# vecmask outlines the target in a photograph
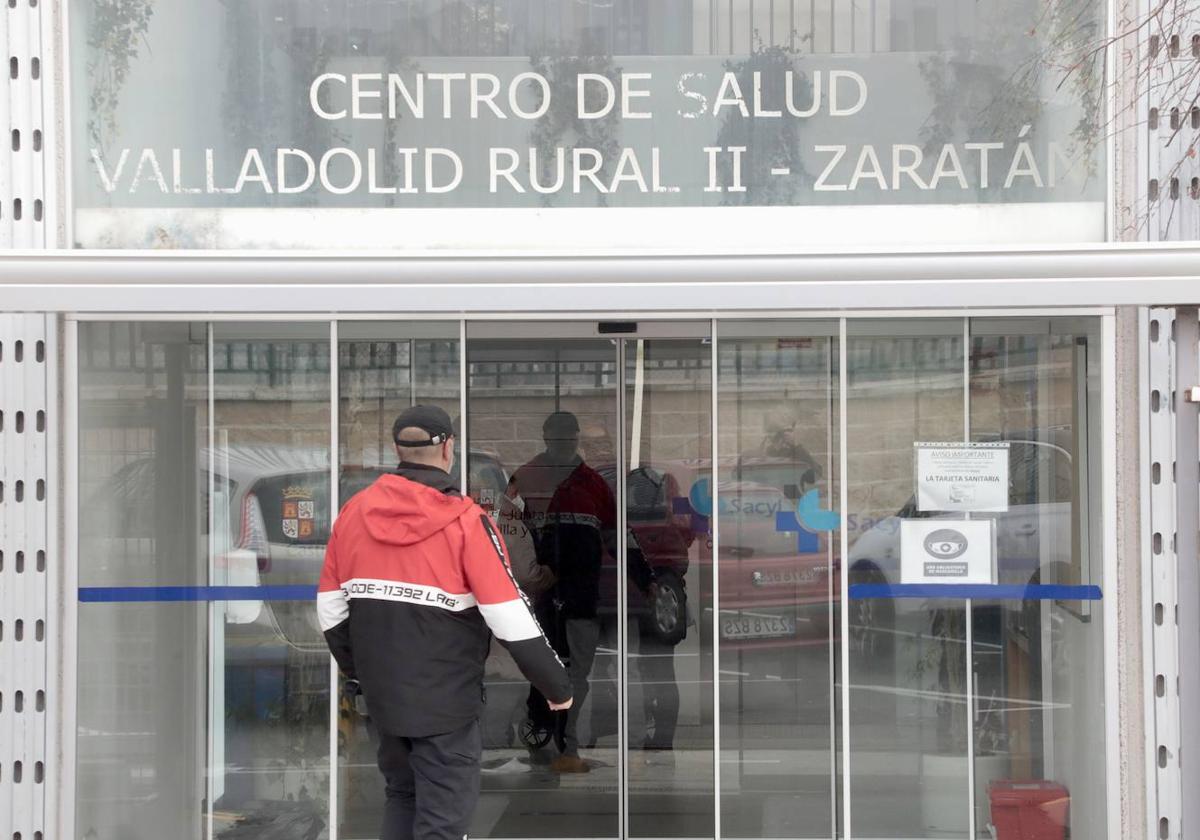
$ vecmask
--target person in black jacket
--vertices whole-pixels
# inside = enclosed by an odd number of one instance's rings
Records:
[[[450,474],[454,456],[451,421],[444,411],[433,406],[415,406],[399,415],[392,432],[401,462],[398,473],[384,476],[348,502],[338,518],[328,544],[316,603],[325,638],[352,692],[359,688],[380,735],[379,765],[386,781],[387,798],[381,840],[461,840],[466,837],[479,794],[482,745],[478,719],[483,709],[484,663],[494,634],[555,711],[572,707],[572,684],[515,581],[502,537],[489,516],[476,504],[459,493]]]

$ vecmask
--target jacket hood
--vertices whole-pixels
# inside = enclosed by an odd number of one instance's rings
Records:
[[[399,475],[388,474],[381,477],[361,493],[361,513],[367,531],[376,541],[397,545],[410,545],[421,542],[441,531],[469,510],[473,502],[469,497],[447,494],[435,488]]]

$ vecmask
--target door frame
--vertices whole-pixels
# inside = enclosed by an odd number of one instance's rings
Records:
[[[53,805],[53,826],[57,835],[75,837],[77,737],[78,599],[74,591],[79,572],[79,403],[78,324],[90,321],[306,322],[328,325],[331,344],[331,443],[336,465],[338,425],[337,336],[340,321],[459,322],[461,400],[466,397],[466,342],[471,324],[537,322],[540,331],[548,322],[573,324],[607,319],[592,312],[585,319],[529,312],[511,314],[404,312],[341,315],[334,311],[255,313],[230,295],[213,304],[213,290],[204,290],[208,305],[193,311],[69,311],[63,316],[61,374],[63,423],[58,427],[63,479],[61,494],[63,563],[58,595],[62,600],[62,632],[57,634],[58,650],[50,652],[59,664],[54,739],[60,746],[61,784],[46,792]],[[1121,820],[1119,652],[1125,633],[1134,631],[1118,622],[1116,534],[1116,318],[1111,306],[1045,306],[1022,309],[992,307],[969,309],[785,310],[687,312],[611,313],[606,318],[622,322],[648,314],[655,322],[672,323],[679,319],[708,325],[712,348],[714,460],[717,456],[717,353],[721,325],[743,322],[801,323],[834,318],[839,324],[840,376],[846,374],[846,334],[848,321],[915,317],[941,319],[1006,318],[1089,316],[1100,318],[1100,451],[1101,511],[1101,583],[1109,594],[1102,600],[1106,818],[1108,838],[1119,837]],[[719,704],[714,704],[715,837],[720,839],[720,801]],[[330,840],[337,840],[337,764],[331,768],[330,801]],[[850,788],[845,784],[842,799],[843,837],[852,837]],[[849,774],[848,724],[842,715],[842,771],[844,784]],[[719,644],[714,645],[714,695],[719,689]],[[842,480],[839,503],[844,511],[848,505],[848,485]],[[841,388],[840,424],[845,425],[846,390]],[[847,659],[842,657],[843,692],[848,691]],[[840,438],[840,461],[847,462],[845,433]],[[842,599],[847,594],[846,567],[842,564]],[[332,755],[336,757],[336,724],[331,735]],[[1130,302],[1140,301],[1144,295],[1129,293]],[[843,528],[842,555],[849,555]],[[714,597],[719,597],[714,564]],[[1030,301],[1046,301],[1046,295],[1035,295]],[[714,520],[714,543],[720,537]],[[462,443],[465,452],[468,442],[464,432]],[[998,283],[1000,293],[1010,284]],[[712,501],[717,504],[715,481]]]
[[[591,317],[575,319],[542,319],[518,317],[510,319],[484,318],[465,318],[466,339],[471,340],[503,341],[528,339],[532,333],[540,339],[574,339],[613,340],[710,338],[714,320],[710,318],[690,318],[666,319],[659,316],[644,318],[631,315],[618,315],[611,317]]]
[[[710,344],[709,388],[711,396],[711,459],[717,464],[717,356],[715,319],[637,320],[625,317],[609,319],[543,320],[463,320],[461,327],[460,366],[461,465],[461,480],[464,491],[468,490],[468,473],[470,412],[468,394],[471,341],[501,344],[508,341],[528,343],[531,332],[540,340],[561,341],[611,341],[616,374],[614,411],[616,422],[615,447],[616,464],[617,626],[618,681],[618,838],[630,838],[629,657],[628,552],[628,513],[626,505],[629,453],[626,441],[627,426],[628,350],[630,343],[646,340],[701,339]],[[719,664],[719,621],[712,624],[712,668],[714,837],[720,837]],[[719,578],[715,555],[718,516],[710,519],[714,543],[714,555],[711,569],[714,609],[717,603]],[[716,480],[711,483],[714,507],[716,503]]]

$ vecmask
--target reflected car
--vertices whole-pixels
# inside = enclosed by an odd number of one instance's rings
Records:
[[[628,555],[627,570],[627,608],[630,616],[635,618],[641,631],[651,634],[661,644],[676,645],[686,637],[688,626],[692,623],[686,581],[696,535],[691,526],[691,516],[678,504],[681,494],[680,484],[675,474],[649,465],[640,465],[627,475],[625,494]],[[601,584],[601,613],[615,615],[617,610],[617,568],[615,559],[611,555],[605,558]],[[616,471],[614,465],[598,466],[597,471],[616,495]]]
[[[205,465],[197,471],[197,563],[193,579],[173,582],[240,586],[317,585],[331,526],[329,458],[326,450],[305,447],[233,446],[213,453],[212,538],[207,541],[209,512],[203,501],[209,497],[209,472]],[[111,538],[135,539],[154,536],[155,463],[150,457],[124,465],[80,507],[88,533]],[[324,655],[327,650],[313,603],[308,600],[224,601],[225,624],[233,626],[226,632],[238,640],[233,656],[251,646],[283,642],[296,651]],[[342,504],[390,469],[360,465],[341,468],[337,492]],[[508,479],[496,456],[483,451],[471,451],[471,480],[502,491]],[[197,456],[198,464],[209,464],[209,452],[203,449]],[[206,559],[211,551],[212,572],[206,572]]]
[[[724,650],[748,650],[827,643],[832,603],[836,602],[837,564],[828,533],[801,532],[796,514],[802,499],[819,485],[822,468],[812,460],[763,456],[721,458],[717,498],[720,540],[719,573],[720,600],[719,631]],[[683,500],[691,514],[691,526],[700,538],[698,555],[701,576],[711,581],[712,542],[710,490],[711,458],[670,464],[699,496]],[[700,609],[703,620],[701,632],[711,635],[711,585],[705,585],[706,598]]]
[[[824,643],[828,637],[832,605],[837,594],[836,563],[827,533],[804,534],[779,520],[794,517],[799,499],[779,488],[775,482],[768,483],[769,464],[760,472],[752,468],[743,471],[744,480],[720,484],[718,488],[720,547],[719,563],[720,637],[726,649],[748,649],[800,643]]]
[[[235,550],[252,555],[259,580],[263,585],[316,584],[330,531],[328,465],[306,461],[304,452],[264,453],[248,448],[230,452],[227,471],[237,489],[229,502],[239,524],[233,529]],[[687,526],[688,518],[671,512],[670,502],[678,495],[676,479],[648,467],[639,470],[629,484],[629,524],[632,548],[640,547],[655,582],[653,599],[645,599],[631,579],[629,608],[663,640],[673,644],[683,637],[687,624],[687,600],[683,582],[694,537]],[[313,604],[301,601],[273,601],[266,604],[267,616],[290,645],[305,651],[325,652],[325,645]],[[469,486],[474,499],[490,512],[508,485],[509,475],[494,452],[472,449],[469,465]],[[344,466],[339,477],[339,498],[343,503],[390,470],[378,467]],[[602,612],[616,610],[615,586],[611,597],[599,606]],[[631,571],[639,563],[631,557]]]
[[[728,644],[750,648],[822,638],[827,632],[831,572],[836,572],[824,534],[813,551],[797,552],[798,533],[778,528],[778,514],[793,511],[820,471],[815,465],[752,457],[722,462],[721,475],[737,476],[720,487],[722,550],[720,573],[722,637]],[[330,487],[327,451],[305,447],[235,446],[215,453],[213,556],[217,582],[232,585],[315,585],[330,531]],[[699,594],[710,592],[712,546],[709,517],[695,511],[690,491],[711,472],[711,461],[699,460],[640,466],[627,478],[626,499],[630,554],[627,608],[643,628],[665,644],[678,644],[697,621],[696,611],[712,613]],[[244,626],[233,633],[246,641],[278,638],[298,651],[323,654],[326,649],[315,611],[309,601],[245,601],[226,604],[226,624]],[[88,512],[103,517],[105,510],[147,512],[154,485],[153,462],[147,459],[127,465]],[[473,449],[470,461],[471,494],[487,509],[507,487],[508,473],[494,453]],[[362,465],[342,468],[337,492],[343,503],[390,470]],[[600,612],[616,615],[616,561],[608,557],[602,582]],[[207,494],[208,472],[200,472],[198,493],[202,500]],[[601,467],[597,470],[615,489],[615,470]],[[206,450],[198,461],[208,463]]]

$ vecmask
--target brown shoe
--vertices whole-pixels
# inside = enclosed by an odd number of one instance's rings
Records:
[[[577,755],[560,755],[551,762],[551,769],[559,773],[586,773],[590,772],[590,766]]]

